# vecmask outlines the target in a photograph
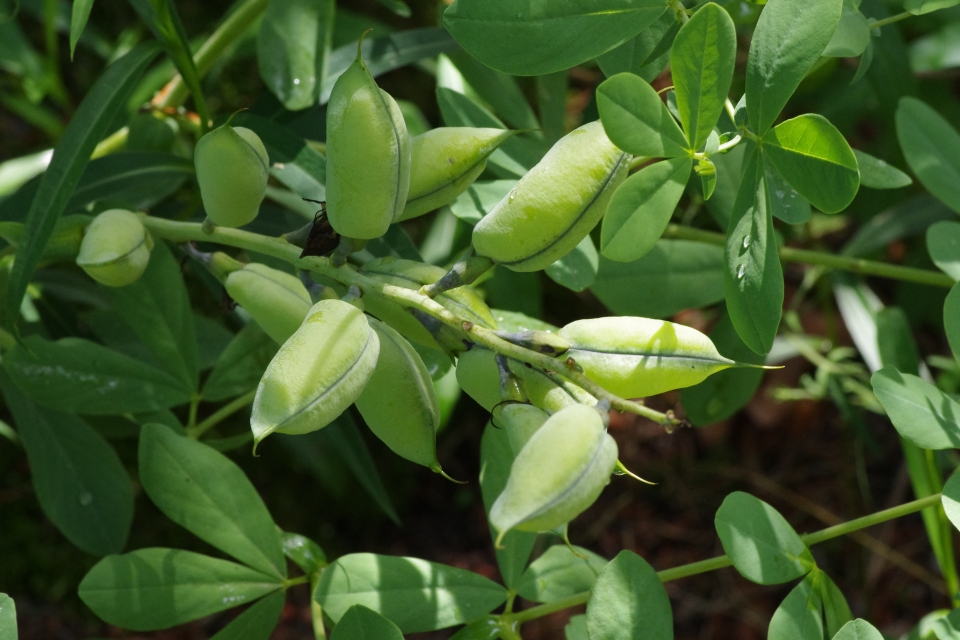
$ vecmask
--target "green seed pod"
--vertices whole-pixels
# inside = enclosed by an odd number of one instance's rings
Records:
[[[318,430],[331,422],[356,401],[375,370],[379,352],[379,339],[361,310],[349,303],[338,300],[322,300],[312,307],[302,325],[281,347],[268,366],[257,389],[252,410],[251,426],[256,444],[273,432],[300,434]]]
[[[467,352],[460,354],[457,363],[457,380],[463,390],[488,411],[492,411],[503,400],[500,385],[500,374],[494,352],[484,348],[475,346]],[[522,380],[527,397],[533,405],[553,414],[568,406],[584,403],[591,405],[596,404],[596,399],[588,393],[576,386],[568,383],[562,386],[555,383],[541,371],[514,360],[507,360],[510,371]]]
[[[269,163],[267,151],[256,133],[243,127],[232,127],[227,123],[203,136],[197,143],[195,153],[195,166],[203,204],[208,217],[215,225],[227,227],[240,227],[255,220],[266,191]]]
[[[616,443],[606,431],[599,411],[583,405],[574,405],[554,414],[531,436],[514,460],[506,486],[490,509],[490,522],[498,532],[497,546],[504,535],[511,529],[534,532],[550,530],[573,519],[593,503],[608,483],[616,464],[618,452]]]
[[[493,128],[441,127],[415,137],[410,141],[412,161],[410,176],[410,186],[405,207],[397,220],[401,221],[416,217],[448,204],[467,189],[485,169],[488,157],[506,140],[519,132]]]
[[[93,279],[107,286],[120,287],[128,285],[140,278],[147,266],[153,246],[152,239],[138,216],[134,212],[118,209],[111,209],[101,213],[89,224],[83,237],[75,262]]]
[[[382,236],[392,222],[400,216],[406,202],[410,180],[411,153],[407,130],[400,110],[393,98],[379,88],[361,59],[359,45],[357,58],[337,80],[332,90],[327,109],[327,141],[326,207],[329,221],[338,234],[349,238],[367,240]]]
[[[374,318],[369,318],[370,325],[378,335],[380,347],[379,356],[374,373],[356,401],[356,406],[373,433],[398,455],[439,472],[440,468],[436,454],[436,432],[440,423],[440,408],[432,379],[420,357],[411,344],[395,330]]]
[[[568,339],[572,345],[566,356],[574,359],[583,369],[586,376],[609,391],[624,398],[639,398],[698,384],[712,373],[738,365],[733,361],[721,356],[710,339],[695,329],[666,321],[635,317],[608,317],[577,321],[562,328],[559,334]]]
[[[278,344],[282,344],[294,334],[301,325],[312,305],[310,296],[300,279],[290,274],[256,263],[251,263],[236,271],[229,273],[225,280],[225,288],[230,297],[246,310],[258,325]]]
[[[503,427],[507,433],[511,449],[516,457],[530,438],[546,421],[549,417],[548,413],[532,405],[519,403],[507,403],[496,408],[493,413],[494,423]]]
[[[613,193],[627,176],[629,155],[614,146],[607,137],[600,122],[596,121],[580,127],[557,142],[537,165],[520,180],[515,188],[474,227],[472,243],[477,255],[486,257],[515,271],[535,271],[545,268],[574,249],[602,218]]]

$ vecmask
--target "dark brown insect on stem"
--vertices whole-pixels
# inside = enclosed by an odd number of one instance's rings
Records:
[[[335,250],[339,243],[339,236],[330,223],[326,213],[325,201],[321,201],[303,198],[304,201],[320,204],[320,210],[316,212],[310,232],[300,257],[318,256],[323,257],[329,256]]]
[[[230,312],[234,310],[237,306],[237,302],[224,290],[220,300],[220,307],[226,312]]]

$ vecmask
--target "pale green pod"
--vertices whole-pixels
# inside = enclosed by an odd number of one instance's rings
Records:
[[[511,449],[515,456],[521,451],[529,439],[550,417],[548,413],[532,405],[519,403],[509,403],[500,406],[494,412],[494,423],[504,428],[508,436]]]
[[[625,398],[641,398],[697,384],[712,374],[738,364],[722,356],[708,337],[695,329],[666,321],[635,317],[605,317],[574,322],[562,328],[559,334],[570,341],[572,347],[565,355],[575,360],[583,369],[586,376],[612,393]]]
[[[496,356],[491,350],[475,346],[468,351],[459,355],[456,367],[457,371],[457,379],[462,389],[487,411],[492,411],[502,401],[500,385],[500,375],[496,360]],[[568,406],[583,403],[593,405],[597,402],[593,396],[572,384],[559,385],[537,369],[513,360],[507,360],[510,371],[522,380],[525,393],[532,404],[552,414]]]
[[[441,127],[426,132],[410,140],[412,162],[410,176],[410,187],[405,207],[397,220],[401,221],[416,217],[448,204],[465,191],[476,180],[486,167],[487,158],[506,140],[519,132],[493,128]]]
[[[333,421],[356,400],[373,374],[379,354],[379,338],[360,309],[350,303],[339,300],[322,300],[313,306],[300,327],[281,347],[268,366],[258,386],[252,409],[251,426],[257,444],[273,432],[300,434],[318,430]]]
[[[378,336],[380,346],[379,357],[373,375],[356,401],[356,405],[371,431],[397,455],[437,471],[441,470],[436,453],[436,432],[440,423],[440,409],[432,378],[414,347],[394,329],[374,318],[367,319]]]
[[[140,219],[134,212],[118,209],[112,209],[100,213],[88,226],[81,242],[75,262],[93,279],[107,286],[120,287],[128,285],[137,280],[144,272],[149,262],[153,241]]]
[[[573,250],[603,217],[613,193],[627,176],[630,156],[614,146],[607,137],[600,121],[581,126],[558,141],[537,165],[521,178],[515,188],[488,213],[474,228],[472,242],[477,255],[486,257],[515,271],[534,271],[543,269]]]
[[[327,108],[326,173],[326,208],[329,221],[339,235],[354,239],[367,240],[382,236],[392,222],[400,216],[406,202],[410,181],[411,153],[407,130],[400,110],[393,98],[379,89],[360,56],[358,47],[358,57],[335,82]]]
[[[276,343],[282,344],[293,335],[303,322],[312,305],[310,296],[300,279],[290,274],[256,263],[251,263],[236,271],[229,273],[225,280],[225,287],[227,292]]]
[[[263,143],[252,130],[226,124],[209,132],[198,141],[195,152],[195,166],[203,203],[207,216],[215,225],[227,227],[238,227],[248,224],[256,218],[260,204],[265,196],[268,176],[269,158]]]
[[[490,522],[498,532],[497,544],[510,529],[533,532],[550,530],[573,519],[591,505],[609,482],[617,460],[618,451],[616,443],[606,430],[598,410],[582,405],[574,405],[554,414],[533,434],[513,461],[506,486],[489,511]]]

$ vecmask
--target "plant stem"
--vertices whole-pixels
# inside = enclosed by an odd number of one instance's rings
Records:
[[[813,533],[799,536],[808,546],[822,542],[890,520],[921,511],[926,508],[939,505],[942,494],[938,493],[821,530]],[[590,591],[584,591],[553,602],[537,606],[515,613],[501,615],[501,619],[509,623],[523,623],[561,610],[589,602]],[[731,566],[733,562],[725,555],[661,571],[656,574],[662,582],[666,582]]]
[[[232,414],[253,402],[257,390],[252,390],[232,400],[195,426],[187,429],[187,435],[192,438],[197,439],[210,429]]]
[[[782,261],[818,265],[865,275],[870,275],[934,286],[950,288],[955,284],[954,280],[945,274],[929,270],[902,266],[823,252],[785,247],[781,247],[778,252]],[[683,239],[723,246],[727,243],[724,234],[672,224],[663,233],[663,238]]]
[[[910,17],[913,15],[908,10],[903,12],[877,21],[869,24],[870,29],[877,29],[883,26],[897,22]]]

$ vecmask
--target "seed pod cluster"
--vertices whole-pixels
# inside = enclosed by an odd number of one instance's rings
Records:
[[[312,305],[311,297],[298,277],[257,263],[250,263],[228,274],[224,284],[227,292],[276,343],[282,344],[294,334],[301,325]]]
[[[120,287],[128,285],[139,279],[147,267],[153,245],[153,240],[136,213],[120,209],[112,209],[100,213],[88,226],[81,242],[75,262],[93,279],[107,286]]]
[[[578,404],[566,408],[551,416],[530,437],[514,460],[506,486],[490,509],[490,522],[498,532],[498,543],[509,530],[546,531],[569,522],[593,503],[609,481],[616,465],[618,451],[615,441],[607,433],[600,413],[595,409]]]
[[[380,349],[378,337],[359,308],[342,300],[322,300],[312,307],[300,327],[281,347],[268,366],[257,389],[252,410],[251,427],[257,444],[273,432],[300,434],[318,430],[331,422],[356,401],[374,372]]]
[[[558,333],[572,344],[566,355],[572,358],[583,368],[585,375],[611,392],[625,398],[645,397],[697,384],[712,374],[738,364],[720,355],[708,337],[695,329],[666,321],[635,317],[608,317],[577,321],[562,328]]]
[[[602,218],[613,193],[627,176],[629,156],[610,142],[600,122],[596,121],[580,127],[559,140],[537,165],[521,178],[515,188],[476,224],[471,240],[477,254],[516,271],[535,271],[545,268],[574,249]]]
[[[262,142],[254,131],[241,127],[233,127],[228,123],[205,134],[197,143],[195,153],[195,166],[204,208],[210,221],[219,226],[230,227],[239,227],[254,221],[259,211],[259,207],[266,193],[269,163],[268,154]]]

